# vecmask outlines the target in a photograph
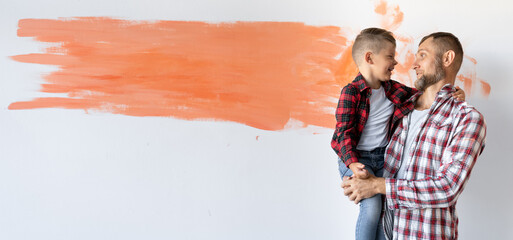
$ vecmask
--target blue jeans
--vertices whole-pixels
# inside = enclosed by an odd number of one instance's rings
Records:
[[[381,221],[382,199],[382,194],[378,194],[372,197],[363,200],[359,202],[360,210],[356,226],[355,240],[385,240],[384,232]],[[385,147],[380,148],[377,148],[371,151],[358,151],[360,155],[359,162],[365,165],[366,170],[378,177],[383,177],[384,157]],[[353,172],[339,159],[339,171],[342,178],[345,176],[352,176]]]

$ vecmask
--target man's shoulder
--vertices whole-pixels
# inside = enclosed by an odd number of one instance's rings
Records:
[[[473,122],[482,122],[484,125],[484,116],[472,105],[465,101],[461,101],[454,99],[452,99],[453,102],[445,112],[447,116],[445,117],[448,118],[445,122],[449,122],[450,120],[454,124],[459,124],[470,121]]]
[[[440,117],[441,115],[437,114],[439,118],[440,122],[434,121],[434,127],[438,129],[444,129],[445,127],[450,126],[446,133],[453,136],[458,136],[457,139],[467,139],[464,141],[454,141],[454,144],[458,145],[465,144],[472,139],[480,143],[481,147],[479,151],[481,152],[484,146],[487,129],[487,125],[482,113],[478,111],[475,107],[464,101],[458,101],[454,99],[451,105],[452,111],[447,111],[444,116]]]
[[[469,104],[469,103],[465,101],[461,101],[455,100],[455,108],[456,108],[458,113],[462,116],[466,116],[474,118],[482,118],[484,119],[483,115],[473,106]]]

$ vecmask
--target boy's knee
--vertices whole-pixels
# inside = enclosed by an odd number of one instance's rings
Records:
[[[381,210],[382,204],[382,199],[380,194],[378,194],[370,198],[365,199],[360,202],[360,204],[365,206],[366,207],[376,208],[380,210]]]

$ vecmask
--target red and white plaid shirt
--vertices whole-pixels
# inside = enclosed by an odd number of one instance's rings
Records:
[[[478,156],[483,150],[485,142],[486,126],[483,116],[476,109],[464,102],[455,100],[450,94],[455,91],[454,87],[448,84],[441,89],[429,111],[428,119],[423,124],[411,150],[411,155],[403,157],[405,139],[407,135],[409,123],[409,117],[404,117],[394,133],[385,154],[386,202],[388,216],[393,216],[393,223],[389,222],[385,216],[385,229],[391,229],[393,224],[393,239],[457,239],[458,235],[457,227],[458,221],[455,206],[458,198],[463,190]],[[408,166],[405,179],[393,179],[401,164],[401,159]],[[409,100],[413,101],[420,95],[417,94]]]

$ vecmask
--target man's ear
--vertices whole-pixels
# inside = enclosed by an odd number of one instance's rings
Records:
[[[364,57],[365,62],[369,64],[373,64],[373,60],[372,59],[373,55],[372,52],[368,51],[369,52],[365,52]]]
[[[452,50],[447,50],[449,51],[445,52],[442,58],[442,63],[444,67],[448,67],[454,62],[455,56],[455,52]]]

